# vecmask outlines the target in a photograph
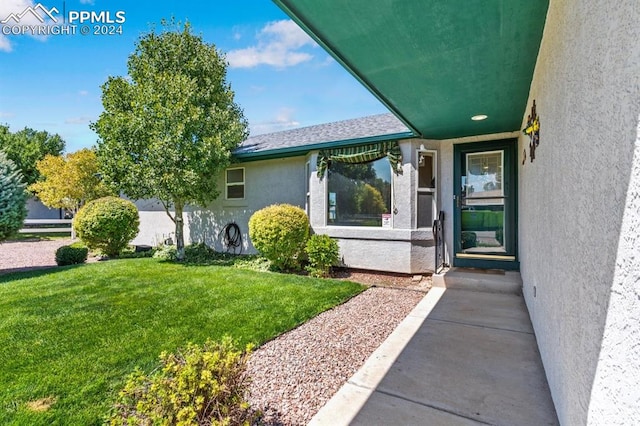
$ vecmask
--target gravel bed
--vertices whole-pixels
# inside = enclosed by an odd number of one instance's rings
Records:
[[[35,240],[11,241],[0,243],[0,274],[17,271],[30,269],[56,266],[55,257],[55,253],[58,248],[72,243],[72,239],[55,239],[53,240]]]
[[[316,413],[363,364],[370,355],[388,336],[424,296],[425,292],[373,287],[342,305],[323,313],[299,327],[272,340],[255,351],[249,361],[248,372],[252,380],[249,400],[253,407],[263,412],[262,425],[306,425]]]

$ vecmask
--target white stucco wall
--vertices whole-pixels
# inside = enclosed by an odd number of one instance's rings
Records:
[[[174,233],[175,231],[175,224],[166,213],[161,203],[156,200],[140,200],[133,202],[138,209],[140,221],[139,233],[131,243],[134,245],[145,245],[156,246],[160,244],[167,238],[171,237],[175,241]],[[185,245],[190,243],[188,231],[185,234]],[[188,218],[185,214],[185,230],[188,229]]]
[[[240,163],[232,167],[245,167],[245,200],[226,200],[224,191],[225,185],[224,177],[220,178],[219,185],[222,194],[206,210],[194,209],[187,214],[189,221],[189,235],[191,240],[195,242],[204,242],[220,251],[227,250],[223,243],[222,232],[225,225],[233,221],[238,224],[242,232],[243,248],[243,253],[256,253],[248,235],[248,220],[254,212],[275,203],[286,203],[305,208],[305,157],[293,157],[287,158]]]
[[[528,137],[520,137],[519,156],[527,148],[527,160],[519,169],[519,246],[524,292],[559,419],[563,425],[591,424],[596,425],[637,424],[640,414],[640,147],[638,126],[640,113],[640,2],[633,0],[606,2],[594,0],[551,0],[543,38],[530,91],[527,114],[535,98],[541,123],[540,142],[534,163],[529,162]]]
[[[223,245],[222,230],[227,223],[234,221],[239,225],[242,233],[243,253],[256,253],[248,236],[248,220],[254,212],[266,206],[276,203],[289,203],[305,209],[305,185],[304,181],[305,157],[288,158],[240,163],[231,167],[245,167],[245,198],[241,200],[226,200],[224,173],[218,181],[219,197],[205,209],[194,206],[187,207],[184,214],[185,226],[185,245],[194,242],[204,242],[220,251],[225,251],[227,247]],[[140,221],[140,232],[132,244],[155,245],[166,236],[173,235],[175,225],[167,215],[159,202],[154,200],[142,200],[135,203],[139,207]]]

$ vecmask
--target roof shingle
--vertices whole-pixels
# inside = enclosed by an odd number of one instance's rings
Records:
[[[271,153],[275,154],[279,151],[298,151],[304,151],[305,147],[327,144],[350,141],[356,144],[361,140],[365,141],[371,138],[397,137],[399,135],[410,138],[412,131],[391,113],[382,114],[347,120],[254,136],[247,139],[234,151],[235,155],[241,157]]]

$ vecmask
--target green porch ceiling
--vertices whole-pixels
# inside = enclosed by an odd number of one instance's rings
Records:
[[[384,104],[412,129],[425,138],[442,139],[519,130],[525,112],[528,95],[545,22],[549,0],[273,0]],[[489,115],[485,121],[472,121],[471,117],[480,114]]]

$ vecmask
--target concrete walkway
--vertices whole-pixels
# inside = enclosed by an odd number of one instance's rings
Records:
[[[434,287],[413,311],[366,363],[325,406],[314,418],[310,424],[319,425],[475,425],[480,424],[503,425],[554,425],[558,423],[523,297],[513,294],[491,293]]]

